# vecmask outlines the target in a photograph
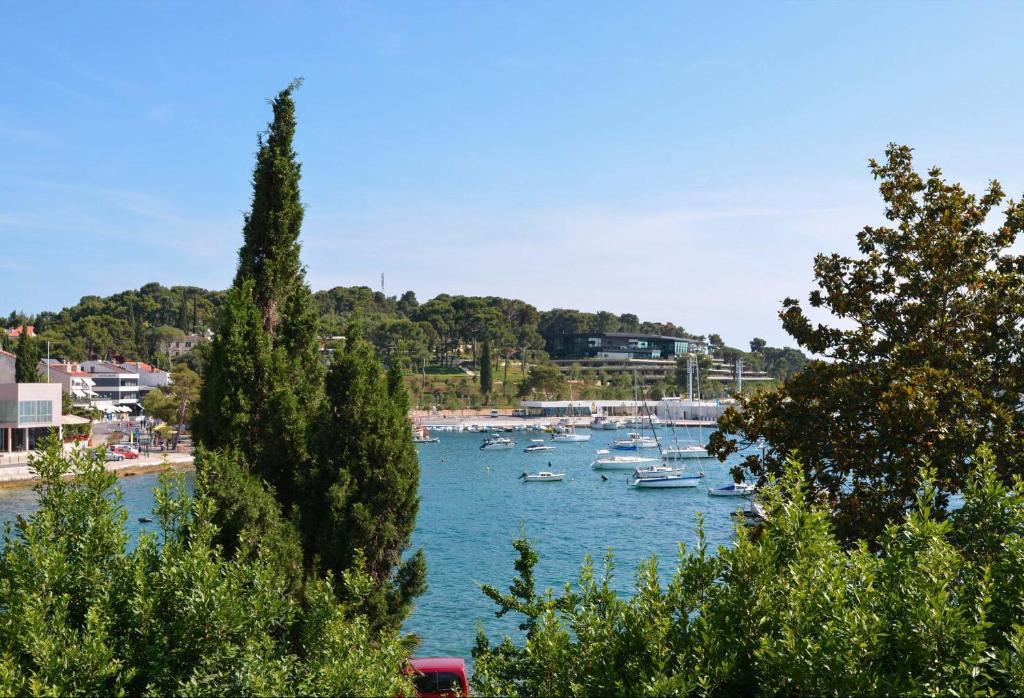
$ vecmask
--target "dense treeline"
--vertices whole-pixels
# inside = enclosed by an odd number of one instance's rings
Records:
[[[518,363],[524,372],[530,362],[547,360],[545,336],[590,332],[634,332],[674,336],[689,335],[685,329],[672,323],[641,321],[636,315],[557,308],[543,311],[524,301],[491,296],[440,295],[421,304],[412,290],[395,297],[362,286],[334,288],[313,293],[313,300],[318,316],[317,330],[322,338],[342,337],[351,321],[358,320],[364,335],[382,359],[399,361],[406,370],[419,371],[430,365],[449,369],[466,359],[478,366],[481,346],[488,341],[494,361],[503,367],[506,380],[508,363]],[[215,316],[225,300],[226,292],[183,286],[165,287],[153,282],[137,290],[125,291],[108,297],[86,296],[77,304],[55,313],[47,311],[32,317],[14,311],[6,318],[8,328],[34,323],[39,341],[50,342],[51,355],[72,360],[118,357],[138,359],[167,367],[166,349],[170,342],[187,334],[205,333],[213,329]],[[708,336],[718,356],[730,362],[742,357],[749,370],[764,371],[782,380],[804,366],[807,357],[797,349],[760,346],[749,352],[725,346],[716,333]],[[191,360],[191,368],[201,371],[204,355]]]

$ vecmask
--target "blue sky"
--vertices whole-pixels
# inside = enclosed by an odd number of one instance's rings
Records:
[[[880,205],[865,164],[892,140],[916,147],[919,166],[940,165],[950,177],[978,190],[995,177],[1017,198],[1024,189],[1022,4],[798,3],[727,4],[556,2],[223,3],[68,3],[60,8],[8,3],[0,36],[0,242],[0,311],[53,309],[148,282],[226,288],[233,276],[257,133],[269,119],[268,99],[297,75],[306,79],[297,96],[306,221],[303,254],[312,288],[385,282],[388,294],[414,289],[422,301],[440,292],[518,296],[539,306],[605,309],[675,322],[696,333],[719,332],[730,344],[743,345],[754,335],[787,345],[776,315],[783,297],[808,293],[815,252],[853,252],[853,234],[865,224],[880,222]]]

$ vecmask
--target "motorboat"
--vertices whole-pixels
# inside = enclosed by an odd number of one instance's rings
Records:
[[[658,463],[658,459],[649,457],[634,456],[609,455],[606,450],[602,452],[598,452],[597,457],[590,467],[596,470],[634,470],[639,466],[641,466]]]
[[[617,439],[612,443],[611,447],[618,450],[634,451],[643,448],[658,448],[658,440],[654,437],[644,436],[638,433],[629,433],[625,439]]]
[[[705,458],[709,456],[706,448],[697,444],[693,444],[681,445],[674,441],[672,445],[662,450],[662,457],[667,460],[679,460],[691,458]]]
[[[655,415],[650,415],[633,417],[626,420],[625,425],[628,427],[633,427],[640,428],[653,425],[660,423],[660,419]]]
[[[561,433],[557,433],[552,436],[552,441],[559,442],[583,442],[591,440],[591,434],[582,434],[576,433],[573,427],[569,427],[567,430]]]
[[[714,488],[709,488],[708,492],[709,496],[730,496],[743,497],[755,494],[756,486],[746,483],[731,483],[725,486]]]
[[[554,482],[561,481],[565,478],[565,473],[555,473],[548,471],[542,471],[535,473],[524,473],[518,478],[525,482]]]
[[[622,426],[620,422],[610,419],[603,415],[598,415],[591,421],[590,428],[593,430],[616,430],[621,428]]]
[[[703,473],[695,475],[686,475],[680,472],[672,472],[668,473],[635,473],[633,480],[629,484],[634,487],[641,488],[695,488],[703,477]]]
[[[480,446],[480,450],[505,450],[512,449],[515,445],[514,439],[502,436],[499,434],[494,434],[482,442]]]
[[[527,446],[524,450],[525,453],[530,453],[543,452],[555,450],[554,446],[547,444],[541,439],[531,439],[531,445]]]
[[[440,441],[439,437],[432,437],[426,428],[421,427],[413,432],[413,443],[437,443]]]

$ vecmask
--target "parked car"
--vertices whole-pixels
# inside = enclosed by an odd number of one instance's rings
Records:
[[[426,657],[409,660],[417,696],[421,698],[437,698],[457,695],[466,696],[470,695],[465,663],[463,659],[458,657]]]
[[[490,415],[491,418],[495,418],[499,417],[499,411],[495,409],[496,410],[491,410]]]
[[[139,451],[131,446],[121,444],[117,444],[110,449],[113,453],[117,453],[122,455],[128,459],[135,459],[139,457]]]
[[[125,460],[125,456],[126,455],[109,450],[105,452],[105,459],[107,462],[116,461],[121,461]]]

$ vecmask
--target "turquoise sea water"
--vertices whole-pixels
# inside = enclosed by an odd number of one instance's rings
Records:
[[[706,482],[696,489],[636,490],[626,486],[627,471],[604,471],[608,481],[590,467],[596,449],[605,447],[624,432],[596,431],[589,442],[556,444],[556,451],[526,455],[521,450],[540,434],[517,432],[509,435],[517,440],[516,448],[508,451],[479,451],[482,433],[440,433],[441,443],[418,445],[421,458],[421,505],[413,544],[426,550],[429,589],[420,599],[405,628],[421,636],[420,655],[451,654],[468,657],[479,621],[495,641],[503,633],[516,634],[517,617],[495,618],[495,605],[483,596],[479,586],[487,582],[505,590],[514,576],[512,541],[523,529],[541,554],[537,575],[539,586],[561,588],[565,581],[575,580],[586,553],[599,563],[610,546],[616,556],[615,588],[629,594],[638,561],[657,554],[665,580],[675,566],[678,543],[695,544],[695,514],[703,512],[709,545],[728,545],[734,536],[730,514],[743,504],[739,499],[707,497],[707,487],[730,482],[729,464],[711,459],[687,462],[691,471],[704,469]],[[138,523],[138,517],[151,513],[156,473],[120,479],[119,483],[129,512],[128,525],[134,534],[150,524]],[[36,499],[29,488],[0,490],[0,523],[33,510]],[[523,483],[517,479],[522,472],[546,469],[549,460],[555,470],[569,474],[562,483]]]

